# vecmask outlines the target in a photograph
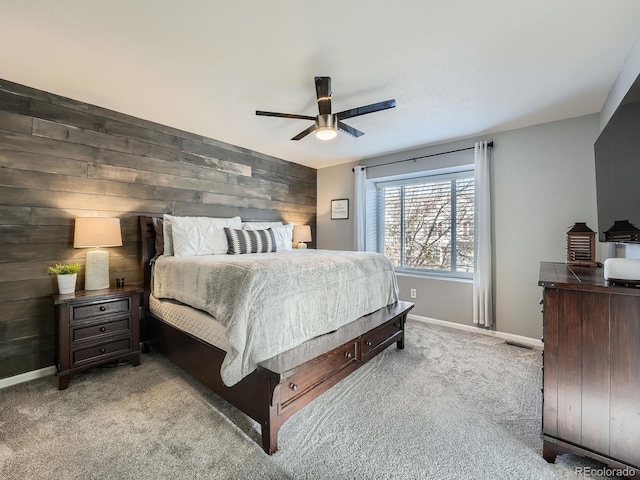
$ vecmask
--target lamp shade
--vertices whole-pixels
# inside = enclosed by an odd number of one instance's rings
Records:
[[[309,225],[296,225],[293,229],[293,242],[309,242],[312,240],[311,235],[311,229]]]
[[[99,247],[107,247],[122,246],[122,241],[120,225],[120,220],[116,218],[84,217],[75,219],[74,244],[74,248]],[[92,290],[105,289],[109,287],[109,255],[107,251],[96,249],[87,252],[85,272],[85,290]]]
[[[74,248],[99,247],[107,247],[122,246],[122,239],[120,225],[120,220],[117,218],[84,217],[75,219],[74,244]]]

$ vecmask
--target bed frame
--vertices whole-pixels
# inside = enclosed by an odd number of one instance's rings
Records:
[[[155,256],[155,232],[151,217],[140,216],[142,247],[142,265],[144,284],[144,312],[141,328],[141,340],[146,350],[150,346],[160,352],[190,375],[260,424],[262,432],[262,444],[266,453],[271,454],[276,453],[278,431],[286,420],[317,397],[395,342],[398,349],[404,349],[404,330],[407,314],[414,307],[413,303],[399,301],[344,326],[334,332],[319,337],[260,363],[257,369],[232,387],[225,386],[221,380],[220,369],[225,355],[224,351],[174,327],[164,322],[149,312],[149,300],[151,276],[150,260]]]

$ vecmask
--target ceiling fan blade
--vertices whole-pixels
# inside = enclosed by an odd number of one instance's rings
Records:
[[[256,115],[263,116],[268,116],[286,118],[299,119],[315,121],[315,117],[303,115],[293,114],[281,113],[262,111],[256,111]]]
[[[308,128],[298,134],[291,139],[296,141],[301,139],[308,135],[317,129],[315,124]]]
[[[331,114],[331,77],[315,77],[315,81],[319,114],[322,115]]]
[[[337,124],[337,128],[342,132],[357,138],[365,134],[364,133],[364,132],[358,130],[340,121],[338,121]]]
[[[387,109],[393,108],[397,105],[395,99],[394,99],[384,101],[372,104],[351,109],[341,112],[336,114],[337,119],[341,120],[354,117],[371,113]]]

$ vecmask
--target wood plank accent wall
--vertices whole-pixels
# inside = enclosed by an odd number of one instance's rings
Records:
[[[54,364],[54,310],[49,295],[57,291],[55,278],[47,276],[47,265],[74,260],[84,264],[86,249],[73,249],[73,218],[84,216],[111,216],[121,218],[123,247],[109,249],[111,284],[115,284],[115,277],[125,277],[127,284],[140,283],[138,215],[170,213],[180,215],[229,217],[239,215],[246,220],[279,220],[299,224],[310,224],[314,233],[316,224],[316,170],[218,141],[6,81],[0,79],[0,379]],[[76,288],[83,289],[84,279],[81,273]]]

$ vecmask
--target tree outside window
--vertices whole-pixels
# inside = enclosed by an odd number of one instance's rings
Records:
[[[425,177],[397,183],[386,182],[377,185],[379,203],[382,252],[389,258],[398,270],[428,271],[468,276],[473,273],[474,259],[474,178],[472,170],[445,177],[441,176]]]

